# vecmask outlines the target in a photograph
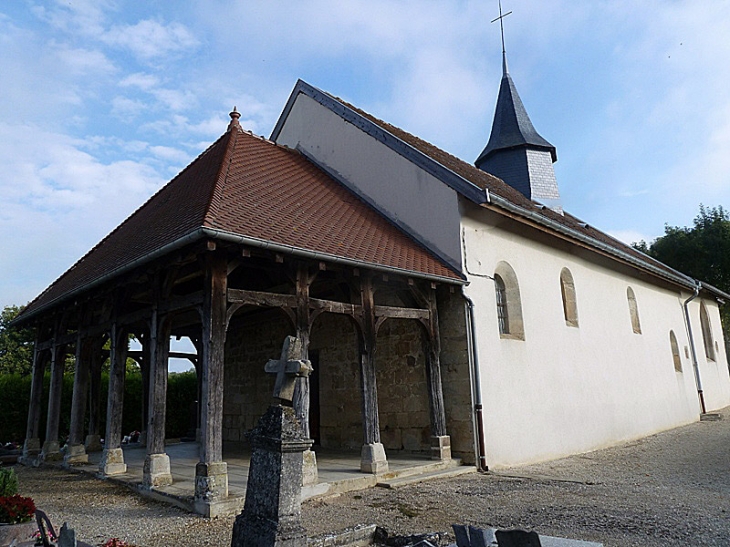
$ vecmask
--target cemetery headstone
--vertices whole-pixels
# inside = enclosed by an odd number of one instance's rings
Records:
[[[268,361],[265,371],[277,375],[273,403],[259,421],[251,435],[252,451],[244,508],[234,523],[231,547],[306,547],[307,539],[301,518],[302,453],[311,447],[312,441],[303,438],[301,425],[296,418],[292,403],[296,376],[307,376],[312,370],[310,361],[291,358],[299,354],[301,341],[289,335],[284,343],[280,359]]]

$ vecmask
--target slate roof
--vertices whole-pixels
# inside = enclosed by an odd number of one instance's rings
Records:
[[[555,147],[537,133],[520,98],[514,83],[506,68],[506,60],[503,60],[503,76],[501,80],[492,128],[488,143],[477,159],[475,163],[479,168],[495,151],[527,145],[550,152],[553,162],[558,161]]]
[[[603,255],[691,290],[697,286],[696,280],[668,266],[601,231],[568,213],[561,214],[532,201],[500,179],[399,128],[381,120],[342,100],[299,80],[270,138],[275,140],[298,94],[303,93],[335,112],[395,151],[421,167],[474,203],[535,227],[549,234],[582,246]],[[724,299],[730,299],[730,295],[702,281],[701,287]]]
[[[462,282],[461,273],[446,265],[367,204],[298,153],[242,130],[238,124],[236,112],[228,131],[28,305],[20,317],[27,318],[46,308],[172,249],[199,239],[215,237],[302,254],[326,261],[331,260],[445,281]]]

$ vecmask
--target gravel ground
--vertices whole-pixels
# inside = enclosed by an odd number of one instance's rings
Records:
[[[391,536],[435,532],[449,532],[451,523],[472,524],[485,527],[534,529],[543,534],[602,542],[607,546],[631,546],[664,547],[669,545],[730,546],[730,408],[726,408],[720,422],[700,422],[620,446],[547,463],[510,469],[497,473],[464,475],[457,478],[427,482],[392,490],[372,489],[304,503],[304,525],[312,536],[361,524],[376,524],[386,529]],[[141,499],[126,488],[80,474],[56,469],[29,469],[18,467],[21,494],[32,496],[39,507],[47,512],[56,524],[67,520],[82,540],[96,545],[114,536],[136,545],[147,547],[169,546],[230,545],[233,518],[206,520],[174,508]]]

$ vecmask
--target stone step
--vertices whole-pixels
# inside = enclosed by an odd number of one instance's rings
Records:
[[[476,467],[472,466],[458,466],[435,470],[418,474],[411,474],[384,480],[380,478],[375,486],[392,489],[429,480],[449,478],[476,472]]]
[[[394,469],[384,473],[377,475],[378,481],[383,481],[427,473],[448,469],[456,468],[461,466],[461,459],[452,459],[447,461],[435,460],[433,462],[402,469]]]

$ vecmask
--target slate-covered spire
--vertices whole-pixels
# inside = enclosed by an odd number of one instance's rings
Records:
[[[475,162],[476,167],[497,176],[529,198],[562,213],[560,197],[552,165],[557,159],[556,148],[537,133],[526,111],[507,68],[506,55],[503,50],[503,71],[491,133],[488,143]]]

